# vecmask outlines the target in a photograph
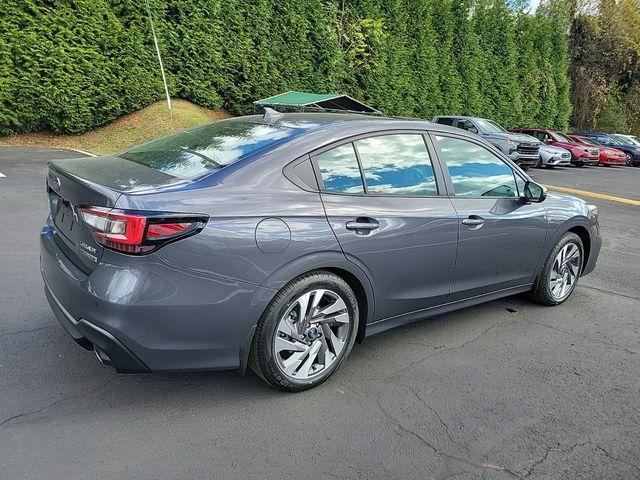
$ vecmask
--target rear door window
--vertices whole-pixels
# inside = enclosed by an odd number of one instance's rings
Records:
[[[324,184],[324,190],[330,192],[355,194],[364,193],[364,188],[360,169],[352,142],[337,147],[320,154],[316,158],[322,180]]]
[[[424,138],[421,134],[391,134],[387,135],[364,138],[356,141],[355,145],[361,161],[368,193],[382,195],[433,196],[438,194],[434,172]]]

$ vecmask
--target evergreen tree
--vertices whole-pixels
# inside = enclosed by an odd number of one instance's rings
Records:
[[[570,114],[567,35],[573,12],[567,4],[577,0],[546,0],[535,15],[526,14],[521,0],[255,0],[149,0],[171,94],[211,108],[224,108],[235,114],[253,113],[253,101],[288,90],[349,93],[390,115],[429,117],[438,114],[468,114],[493,118],[506,126],[529,125],[565,127]],[[47,129],[75,134],[102,125],[165,96],[144,1],[130,0],[6,0],[0,4],[0,134]],[[604,44],[616,49],[605,66],[594,61],[593,47],[584,47],[584,55],[576,49],[579,26],[574,20],[572,29],[571,71],[575,78],[592,79],[613,77],[628,118],[640,119],[639,102],[630,101],[639,90],[640,74],[633,75],[635,31],[624,26],[621,19],[634,15],[633,0],[603,0],[602,15],[592,22],[596,30],[580,30],[601,49]],[[574,118],[586,111],[594,124],[603,104],[598,92],[605,94],[613,86],[603,80],[603,87],[577,108]],[[579,91],[585,85],[574,79],[573,102],[582,101]],[[617,26],[615,45],[601,33]],[[603,70],[610,76],[597,76]]]

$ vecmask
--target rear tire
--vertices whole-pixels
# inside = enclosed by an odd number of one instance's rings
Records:
[[[321,270],[305,274],[293,280],[277,293],[258,322],[250,354],[249,365],[255,373],[271,386],[289,391],[301,391],[320,385],[338,369],[349,354],[354,343],[358,331],[359,315],[357,298],[351,288],[342,278],[328,271]]]
[[[581,238],[572,232],[566,232],[558,241],[549,254],[534,287],[529,294],[532,300],[543,305],[550,306],[559,305],[568,299],[573,292],[582,273],[584,254],[584,247]]]

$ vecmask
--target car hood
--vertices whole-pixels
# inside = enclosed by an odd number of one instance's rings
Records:
[[[540,140],[534,137],[525,134],[515,133],[493,133],[483,134],[484,138],[497,140],[504,141],[510,140],[519,143],[529,143],[539,145],[541,144]]]
[[[614,155],[624,154],[625,152],[617,148],[609,147],[602,147],[601,146],[600,151],[609,156]]]
[[[640,154],[640,146],[617,145],[616,145],[615,147],[605,147],[608,148],[612,148],[617,149],[626,153]]]
[[[553,146],[558,147],[569,150],[579,148],[579,149],[590,148],[599,148],[597,147],[590,147],[585,145],[581,145],[577,143],[561,142],[555,142],[554,141]]]

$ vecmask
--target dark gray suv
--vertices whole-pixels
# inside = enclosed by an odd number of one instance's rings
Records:
[[[601,247],[596,209],[577,198],[548,194],[499,151],[476,135],[428,122],[329,114],[270,114],[265,117],[253,116],[220,121],[149,142],[114,156],[51,162],[46,182],[51,212],[41,233],[41,266],[47,298],[64,328],[83,347],[94,350],[99,360],[123,372],[245,369],[248,364],[269,384],[290,390],[302,390],[324,382],[344,361],[355,342],[380,331],[442,313],[524,291],[545,305],[559,305],[572,293],[579,277],[593,270]]]

